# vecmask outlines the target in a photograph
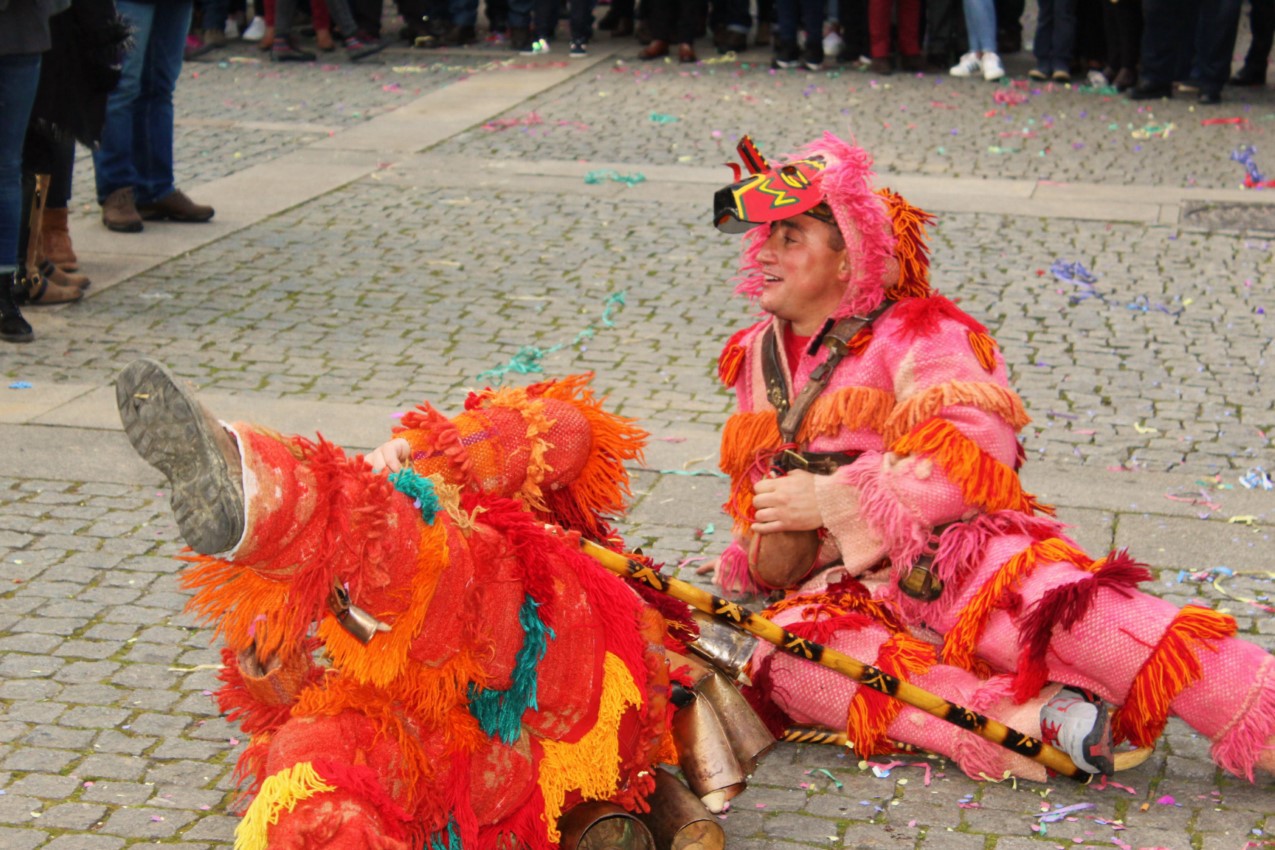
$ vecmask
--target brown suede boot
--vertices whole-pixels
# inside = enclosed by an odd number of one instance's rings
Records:
[[[78,259],[74,251],[69,233],[67,208],[44,208],[42,215],[43,222],[42,231],[42,254],[56,266],[66,272],[78,271]]]

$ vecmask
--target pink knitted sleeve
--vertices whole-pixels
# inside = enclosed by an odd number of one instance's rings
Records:
[[[839,544],[848,569],[866,568],[887,554],[894,562],[910,563],[924,551],[933,527],[957,519],[977,509],[968,500],[961,482],[924,454],[904,456],[887,451],[867,452],[835,474],[817,481],[816,489],[824,525]],[[982,401],[1006,387],[1002,364],[991,373],[981,364],[967,342],[967,330],[955,322],[944,322],[940,328],[920,336],[882,329],[879,341],[884,361],[889,364],[900,410],[913,398],[913,409],[923,408],[928,412],[914,416],[922,421],[906,423],[912,427],[939,419],[951,425],[989,458],[1012,468],[1018,449],[1014,425],[1006,419],[1004,411]]]

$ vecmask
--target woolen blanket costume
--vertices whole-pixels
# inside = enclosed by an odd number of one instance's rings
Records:
[[[783,449],[841,457],[839,469],[814,479],[824,534],[815,568],[769,611],[778,623],[1030,734],[1040,729],[1036,707],[1061,683],[1093,691],[1115,706],[1114,737],[1142,746],[1152,745],[1173,713],[1211,740],[1213,760],[1230,772],[1253,781],[1256,769],[1275,769],[1275,656],[1237,637],[1233,618],[1196,604],[1180,608],[1137,590],[1151,573],[1121,550],[1094,559],[1064,534],[1064,526],[1020,486],[1017,470],[1024,456],[1015,435],[1030,421],[1018,396],[1010,389],[999,347],[980,323],[930,289],[924,226],[932,218],[886,190],[874,190],[870,156],[828,133],[792,161],[771,168],[747,143],[740,148],[751,174],[719,193],[716,224],[726,232],[747,232],[738,293],[757,298],[767,285],[758,256],[776,220],[827,209],[847,244],[851,267],[844,298],[827,322],[886,309],[857,333],[804,420],[793,446],[783,446],[766,380],[766,334],[783,339],[785,321],[771,316],[731,337],[719,360],[719,376],[735,393],[739,406],[722,433],[721,466],[732,477],[727,511],[735,520],[736,540],[722,556],[717,578],[726,589],[758,589],[748,565],[755,486]],[[823,669],[783,656],[764,644],[753,657],[752,676],[760,700],[776,724],[794,721],[844,729],[860,756],[889,751],[894,740],[953,756],[970,776],[1043,776],[1042,768]],[[776,346],[792,399],[830,354],[817,338],[793,360]],[[929,601],[901,593],[900,581],[920,562],[942,582],[941,595]]]
[[[426,405],[406,415],[398,432],[412,447],[411,466],[387,478],[329,443],[284,436],[245,422],[227,426],[238,442],[246,519],[242,538],[227,554],[193,556],[184,583],[195,591],[190,607],[213,622],[225,644],[220,706],[253,737],[237,765],[252,798],[235,837],[239,850],[290,848],[486,850],[512,845],[551,850],[559,845],[558,816],[582,800],[608,800],[639,812],[655,784],[654,763],[677,760],[669,735],[670,672],[664,645],[678,646],[659,610],[543,524],[549,521],[602,541],[610,535],[603,516],[622,510],[629,486],[622,463],[639,455],[645,435],[628,420],[604,412],[579,378],[471,395],[464,412],[450,420]],[[376,626],[366,643],[341,624],[353,609]],[[120,404],[146,404],[158,391],[143,383]],[[128,427],[144,456],[149,446]]]

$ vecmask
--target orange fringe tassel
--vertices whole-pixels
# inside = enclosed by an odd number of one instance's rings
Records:
[[[985,333],[970,331],[968,335],[969,341],[977,359],[989,374],[995,370],[997,363],[995,356],[998,346],[994,339]]]
[[[1032,421],[1019,396],[1011,390],[991,383],[981,382],[950,381],[930,387],[900,403],[892,412],[884,426],[883,436],[887,445],[893,444],[915,428],[918,424],[937,417],[944,408],[955,405],[967,405],[1002,418],[1017,432]]]
[[[946,474],[949,479],[960,486],[966,502],[990,512],[1008,510],[1031,514],[1039,511],[1052,515],[1052,509],[1037,502],[1034,496],[1024,491],[1015,470],[988,455],[950,422],[935,418],[930,420],[890,445],[890,450],[901,455],[920,454],[931,458]]]
[[[720,451],[720,468],[731,477],[731,496],[723,508],[734,519],[736,530],[746,527],[753,519],[752,501],[753,491],[752,473],[759,461],[768,459],[782,445],[774,410],[768,407],[761,411],[736,413],[730,417],[723,428]],[[834,435],[844,429],[882,431],[894,405],[894,397],[890,392],[864,387],[847,387],[824,395],[813,403],[798,435],[798,442],[805,444],[818,437]]]
[[[869,758],[874,755],[892,752],[894,748],[887,731],[902,709],[903,702],[860,684],[849,706],[846,726],[847,738],[859,758]],[[902,681],[910,681],[912,677],[927,672],[938,660],[935,646],[901,632],[891,636],[880,648],[875,666]]]
[[[718,378],[724,386],[731,387],[735,385],[741,367],[745,359],[745,349],[736,343],[735,345],[727,345],[720,355],[718,363]]]
[[[295,608],[287,603],[291,584],[269,579],[251,570],[206,555],[189,555],[181,558],[194,565],[184,570],[180,576],[182,587],[196,591],[185,607],[201,620],[215,624],[215,636],[223,639],[228,647],[238,652],[255,642],[262,658],[272,655],[290,656],[301,650],[306,624],[293,623]]]
[[[907,298],[922,298],[930,296],[928,247],[925,240],[925,226],[933,223],[935,218],[932,214],[911,205],[899,195],[887,189],[882,189],[877,192],[887,203],[896,242],[894,254],[900,265],[899,281],[885,290],[886,297],[895,301]]]
[[[1167,721],[1170,703],[1183,689],[1199,680],[1203,674],[1203,665],[1199,657],[1199,647],[1215,651],[1211,643],[1236,635],[1237,625],[1232,617],[1201,606],[1188,605],[1180,610],[1168,627],[1151,655],[1136,676],[1124,704],[1116,712],[1113,719],[1113,734],[1117,742],[1127,740],[1139,747],[1152,746],[1162,733]]]
[[[944,638],[942,656],[945,663],[978,672],[986,669],[975,661],[976,647],[988,620],[1000,604],[1005,594],[1012,589],[1041,563],[1070,562],[1085,570],[1092,570],[1095,562],[1082,551],[1058,537],[1034,542],[1005,563],[962,610],[956,623]]]
[[[642,463],[644,447],[649,434],[637,425],[635,419],[610,413],[602,407],[607,397],[595,397],[587,385],[593,376],[587,374],[566,377],[537,387],[545,397],[571,403],[589,424],[593,442],[587,461],[577,478],[566,487],[574,502],[586,513],[620,515],[625,513],[631,493],[628,474],[623,465],[627,460]]]

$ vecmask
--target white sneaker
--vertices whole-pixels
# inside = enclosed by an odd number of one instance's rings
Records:
[[[826,56],[835,57],[839,54],[840,50],[844,43],[842,36],[837,31],[829,31],[823,38],[823,49]]]
[[[241,35],[237,21],[233,18],[228,18],[224,28],[224,36],[229,40],[239,39]]]
[[[996,81],[1005,76],[1005,71],[998,54],[991,52],[984,52],[981,58],[981,65],[983,78],[987,81]]]
[[[976,53],[970,52],[962,56],[957,64],[950,69],[949,74],[956,77],[969,77],[981,71],[982,65]]]
[[[264,36],[266,28],[265,22],[263,16],[255,16],[242,34],[242,38],[247,41],[260,41]]]
[[[1040,717],[1043,741],[1059,748],[1068,754],[1076,765],[1088,773],[1108,775],[1113,774],[1111,720],[1105,704],[1097,697],[1076,689],[1064,687],[1040,709]]]

